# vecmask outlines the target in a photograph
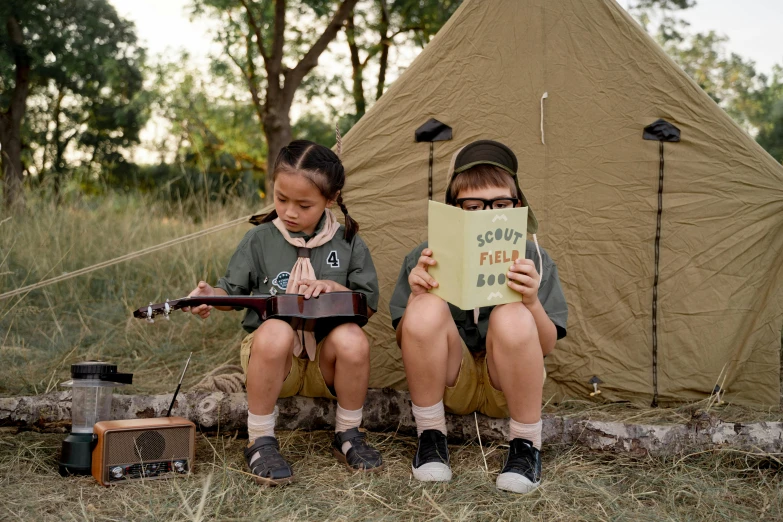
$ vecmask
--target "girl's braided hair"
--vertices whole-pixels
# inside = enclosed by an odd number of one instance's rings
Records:
[[[350,216],[342,198],[342,190],[344,186],[346,177],[344,168],[338,156],[330,148],[305,140],[295,140],[282,148],[276,159],[272,176],[272,182],[282,171],[302,175],[312,182],[327,200],[335,200],[344,215],[345,221],[345,239],[350,243],[359,229],[359,224]],[[279,216],[273,211],[260,222],[270,222]]]

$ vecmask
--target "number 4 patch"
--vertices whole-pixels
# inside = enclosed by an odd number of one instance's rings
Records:
[[[334,268],[338,268],[340,266],[340,262],[337,256],[337,252],[333,249],[329,254],[327,258],[326,263],[330,266]]]

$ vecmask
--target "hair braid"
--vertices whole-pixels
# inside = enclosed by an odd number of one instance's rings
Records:
[[[341,192],[337,197],[336,202],[344,215],[345,221],[345,237],[346,241],[351,242],[353,238],[359,230],[359,225],[354,219],[350,217],[346,206],[343,201]]]

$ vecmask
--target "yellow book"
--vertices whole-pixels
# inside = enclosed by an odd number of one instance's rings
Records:
[[[428,271],[440,286],[429,291],[453,305],[465,310],[520,301],[522,296],[508,287],[506,274],[514,259],[525,256],[527,221],[527,207],[469,212],[450,205],[429,201],[428,214],[428,245],[438,263]]]

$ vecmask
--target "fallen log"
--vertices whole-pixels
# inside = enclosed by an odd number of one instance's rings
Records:
[[[578,444],[594,450],[604,450],[642,455],[671,455],[685,452],[715,449],[731,449],[756,453],[783,454],[783,422],[734,423],[721,421],[713,416],[704,414],[688,423],[661,426],[598,421],[583,417],[543,416],[543,444]],[[220,392],[191,391],[178,396],[171,414],[191,419],[204,433],[246,431],[247,405],[245,393],[227,394]],[[0,426],[47,431],[67,432],[70,427],[70,390],[36,396],[0,398]],[[370,431],[391,432],[414,436],[415,429],[408,393],[387,389],[370,389],[365,403],[363,427]],[[334,426],[335,403],[325,399],[293,397],[279,400],[278,430],[307,430],[330,429]],[[449,414],[447,418],[450,442],[476,440],[478,425],[482,441],[506,441],[507,421],[480,415],[457,416]],[[150,418],[164,416],[173,395],[113,395],[112,419]]]

